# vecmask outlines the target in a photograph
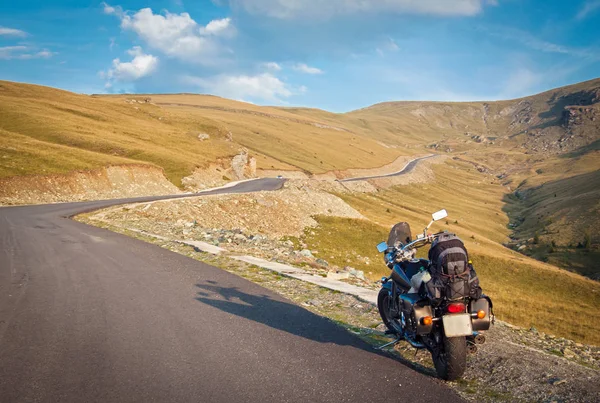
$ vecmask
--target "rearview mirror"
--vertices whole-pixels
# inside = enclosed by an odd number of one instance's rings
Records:
[[[443,209],[432,214],[432,217],[433,221],[437,221],[447,217],[448,215],[447,211],[444,209]]]
[[[388,247],[387,243],[385,242],[381,242],[381,243],[377,245],[377,249],[379,253],[386,251]]]

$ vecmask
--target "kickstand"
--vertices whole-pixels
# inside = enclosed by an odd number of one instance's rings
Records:
[[[381,350],[391,345],[394,345],[403,339],[402,338],[400,335],[398,338],[391,342],[385,344],[381,346],[374,348],[377,350]]]

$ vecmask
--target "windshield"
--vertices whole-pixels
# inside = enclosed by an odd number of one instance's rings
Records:
[[[409,224],[406,222],[401,222],[394,225],[391,230],[388,239],[387,244],[391,246],[398,246],[398,244],[406,245],[412,241],[412,236]]]

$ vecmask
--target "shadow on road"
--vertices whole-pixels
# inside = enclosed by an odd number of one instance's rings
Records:
[[[207,281],[206,284],[199,284],[195,285],[200,289],[196,300],[231,314],[263,324],[272,328],[311,340],[323,343],[332,343],[351,346],[365,351],[392,359],[417,371],[429,376],[435,376],[431,369],[396,355],[392,355],[381,351],[375,350],[373,346],[366,343],[326,318],[315,314],[291,303],[274,299],[266,295],[255,295],[242,292],[236,287],[223,287],[212,281]]]

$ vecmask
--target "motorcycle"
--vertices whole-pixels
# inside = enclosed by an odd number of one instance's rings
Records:
[[[458,379],[465,373],[467,353],[476,353],[477,345],[485,342],[484,331],[488,330],[494,319],[491,299],[482,294],[477,282],[477,290],[455,293],[448,278],[464,278],[463,274],[452,276],[436,271],[432,260],[416,259],[416,249],[454,235],[447,232],[432,234],[426,233],[432,224],[448,216],[445,209],[432,214],[432,220],[422,233],[413,242],[408,223],[400,223],[393,227],[389,241],[380,243],[377,248],[380,253],[385,253],[384,257],[387,265],[391,268],[390,276],[381,278],[382,287],[378,295],[377,304],[381,318],[388,329],[386,333],[395,336],[395,340],[380,347],[384,348],[404,340],[417,349],[426,349],[431,353],[436,371],[440,378],[450,381]],[[464,274],[473,276],[474,271],[470,259],[464,269]],[[469,279],[468,285],[474,280]]]

